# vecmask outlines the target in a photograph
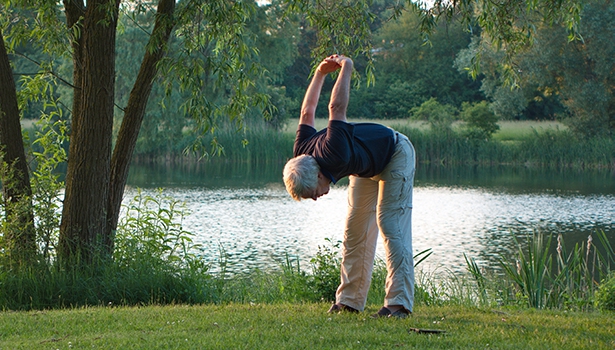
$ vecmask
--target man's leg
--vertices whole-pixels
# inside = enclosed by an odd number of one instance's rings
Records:
[[[380,193],[378,201],[378,224],[384,240],[385,254],[385,259],[387,267],[387,276],[385,288],[385,306],[403,306],[407,311],[412,312],[414,301],[414,268],[412,244],[412,229],[411,225],[412,209],[412,197],[415,168],[415,155],[414,148],[405,136],[400,134],[396,150],[389,164],[382,173],[378,176]]]
[[[364,309],[371,281],[378,234],[378,227],[376,221],[376,209],[378,189],[378,182],[365,178],[350,176],[348,192],[348,211],[344,236],[341,271],[341,283],[336,292],[336,303],[345,305],[360,311]]]

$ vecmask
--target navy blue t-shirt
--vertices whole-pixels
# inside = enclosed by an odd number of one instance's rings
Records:
[[[319,165],[323,174],[329,176],[333,183],[346,176],[351,175],[362,177],[370,177],[381,173],[390,160],[394,151],[396,140],[393,129],[379,124],[371,123],[347,123],[342,121],[332,120],[326,129],[319,131],[308,125],[300,124],[297,131],[294,147],[294,156],[305,154],[313,156]]]

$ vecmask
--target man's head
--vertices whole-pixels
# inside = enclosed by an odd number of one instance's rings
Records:
[[[327,177],[323,175],[317,162],[312,156],[306,155],[301,155],[291,159],[286,164],[283,171],[283,179],[288,193],[297,201],[310,198],[314,200],[329,192],[330,181]]]

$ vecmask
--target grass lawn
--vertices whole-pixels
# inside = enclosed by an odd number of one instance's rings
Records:
[[[502,141],[517,140],[535,133],[543,133],[547,131],[556,131],[567,130],[566,126],[559,122],[553,121],[501,121],[497,123],[501,129],[494,134],[494,138]]]
[[[615,345],[615,313],[587,313],[522,309],[516,310],[496,310],[457,306],[418,306],[413,316],[405,320],[387,319],[371,319],[368,315],[377,310],[375,305],[362,314],[326,314],[329,304],[317,303],[313,304],[270,304],[264,305],[242,304],[191,306],[99,307],[62,310],[23,312],[4,312],[0,314],[0,349],[269,349],[367,349],[384,348],[477,349],[613,349]],[[446,332],[441,334],[418,334],[410,328],[438,329]]]
[[[494,134],[495,139],[504,141],[513,140],[518,140],[535,132],[540,133],[547,131],[567,130],[567,127],[561,123],[556,121],[501,121],[497,123],[501,129]],[[430,128],[426,122],[411,120],[371,120],[349,119],[350,122],[373,122],[382,124],[393,127],[400,125],[405,126],[409,126],[423,130]],[[285,129],[286,132],[294,133],[297,127],[298,119],[294,118],[289,120]],[[319,130],[327,126],[328,120],[324,119],[316,119],[316,129]],[[461,123],[457,122],[453,124],[453,128],[458,127]]]

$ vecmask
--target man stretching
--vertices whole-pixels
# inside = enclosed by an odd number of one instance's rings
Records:
[[[384,305],[373,317],[406,317],[412,312],[414,300],[414,271],[411,222],[413,185],[415,169],[415,154],[413,146],[406,136],[388,127],[373,123],[348,123],[346,113],[348,104],[353,62],[350,58],[340,55],[333,55],[324,59],[318,66],[304,97],[294,147],[294,157],[286,163],[283,173],[283,177],[287,191],[295,200],[310,199],[316,200],[329,192],[330,184],[344,177],[349,176],[348,197],[348,208],[343,243],[341,270],[341,283],[336,292],[336,300],[328,312],[358,312],[364,310],[371,280],[379,230],[383,238],[387,272]],[[329,122],[327,128],[320,131],[315,130],[315,112],[326,74],[341,70],[333,88],[329,105]]]

